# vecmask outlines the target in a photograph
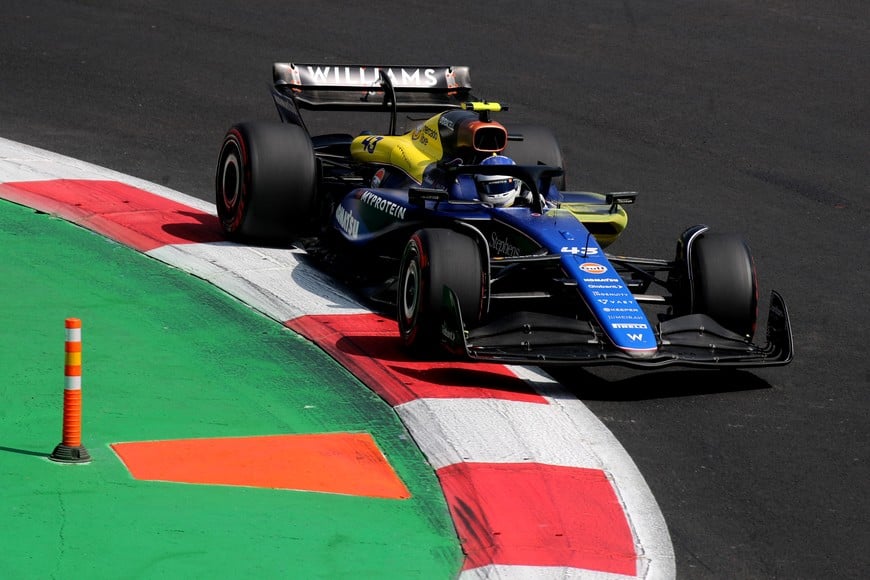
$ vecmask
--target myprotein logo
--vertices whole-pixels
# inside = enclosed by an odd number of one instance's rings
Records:
[[[386,214],[401,220],[405,218],[406,209],[396,203],[379,196],[370,191],[367,191],[362,194],[361,199],[362,202],[373,207]]]

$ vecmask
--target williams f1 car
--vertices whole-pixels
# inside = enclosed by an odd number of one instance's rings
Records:
[[[625,207],[636,200],[633,192],[602,193],[567,190],[560,147],[552,132],[540,126],[502,124],[498,119],[508,107],[473,96],[468,67],[323,65],[274,62],[272,94],[279,120],[236,123],[227,131],[219,155],[215,178],[217,215],[228,240],[291,245],[302,248],[319,264],[394,314],[404,346],[417,357],[451,354],[475,360],[534,365],[621,365],[646,369],[673,365],[734,368],[785,365],[793,358],[792,334],[785,302],[776,291],[771,292],[764,345],[754,343],[759,303],[755,265],[747,243],[739,235],[715,232],[703,225],[690,226],[678,236],[673,259],[634,258],[606,252],[628,224]],[[315,132],[305,123],[311,117],[334,117],[336,112],[375,113],[389,127],[381,131]]]

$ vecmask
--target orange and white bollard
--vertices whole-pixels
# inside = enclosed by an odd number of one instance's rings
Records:
[[[63,416],[63,435],[62,442],[57,445],[50,457],[54,461],[69,463],[76,463],[89,462],[91,458],[81,441],[82,405],[81,385],[82,357],[81,320],[76,318],[68,318],[65,322],[66,333],[65,350],[65,378]]]

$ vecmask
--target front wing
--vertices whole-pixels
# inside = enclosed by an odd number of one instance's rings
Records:
[[[508,314],[474,328],[466,329],[463,323],[457,297],[450,289],[444,287],[444,319],[442,323],[442,342],[450,353],[471,359],[508,364],[553,365],[616,365],[640,368],[656,368],[670,366],[729,368],[780,366],[791,362],[793,355],[793,338],[785,302],[777,292],[772,292],[767,322],[766,345],[759,346],[722,327],[711,318],[702,314],[686,315],[660,323],[656,330],[658,349],[652,354],[641,359],[613,346],[599,328],[588,322],[534,312],[519,312]]]

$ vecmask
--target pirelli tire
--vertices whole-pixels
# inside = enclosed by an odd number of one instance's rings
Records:
[[[417,358],[432,358],[443,352],[441,345],[441,328],[444,317],[443,306],[443,290],[446,285],[457,295],[463,320],[466,326],[477,324],[485,313],[485,287],[486,279],[482,256],[474,239],[467,235],[447,228],[426,228],[413,233],[405,247],[400,264],[397,297],[397,318],[401,338],[406,349]]]
[[[288,123],[259,121],[236,124],[227,131],[220,151],[215,178],[216,207],[222,230],[228,239],[240,241],[253,241],[286,242],[309,234],[316,226],[317,165],[310,137],[302,127]]]
[[[510,136],[522,136],[521,140],[509,139],[503,154],[509,157],[518,165],[546,165],[564,168],[563,154],[557,138],[551,130],[545,127],[536,125],[512,125],[507,128]],[[559,191],[566,190],[566,179],[564,173],[552,181]]]
[[[707,314],[724,327],[742,336],[751,338],[755,332],[758,314],[758,285],[755,264],[749,247],[745,240],[737,234],[704,232],[691,246],[691,291],[692,297],[691,312]]]

